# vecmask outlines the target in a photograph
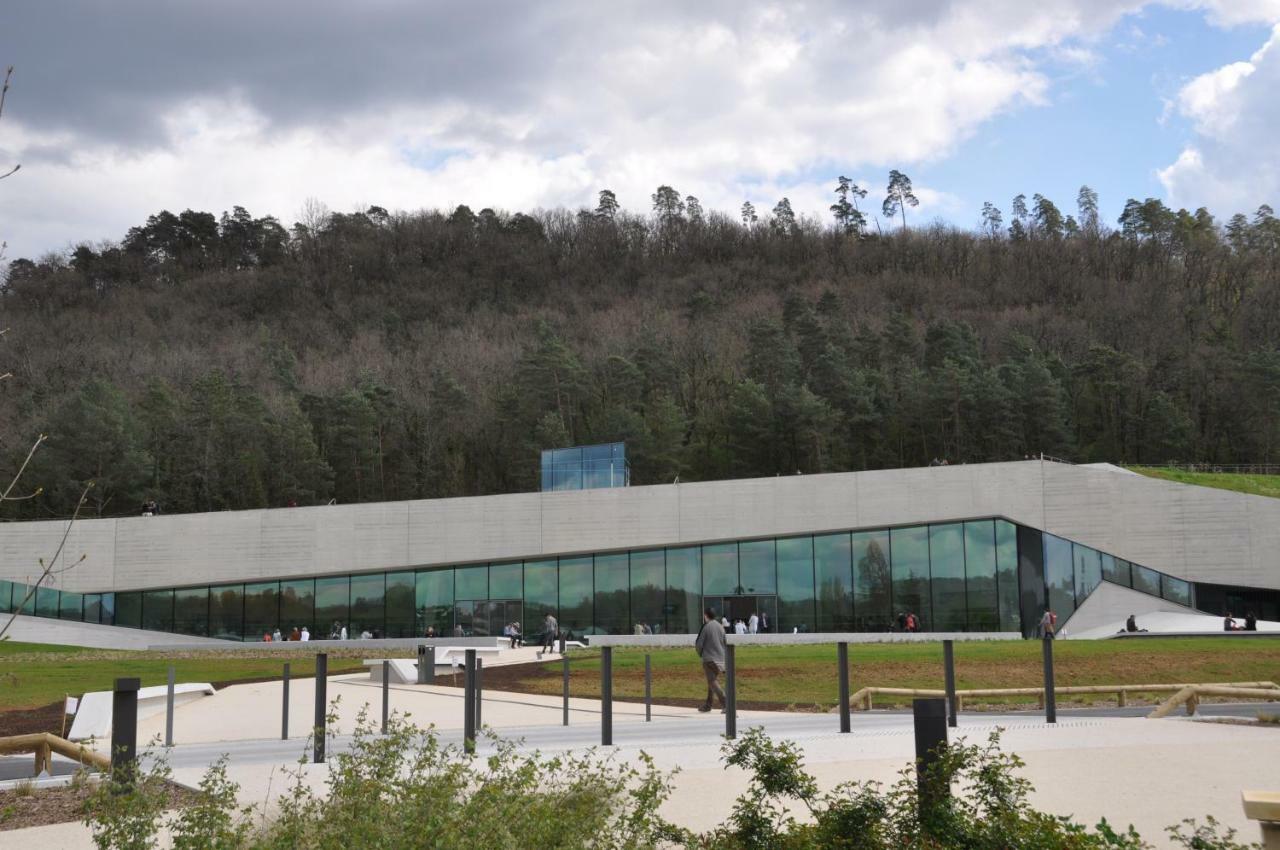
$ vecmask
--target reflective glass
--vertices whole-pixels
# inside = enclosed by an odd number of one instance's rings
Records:
[[[858,631],[888,631],[892,629],[893,615],[891,608],[891,574],[889,561],[890,539],[888,531],[857,532],[851,535],[851,549],[853,561],[853,604],[854,628]]]
[[[1110,582],[1127,587],[1131,587],[1131,575],[1129,562],[1104,554],[1101,557],[1103,578]]]
[[[455,595],[458,600],[471,599],[485,600],[489,598],[488,580],[489,568],[485,565],[480,566],[458,567],[455,572]]]
[[[531,643],[541,639],[544,632],[544,624],[547,613],[558,617],[558,570],[557,561],[553,559],[542,561],[532,561],[524,563],[524,623],[523,630],[526,640]]]
[[[1073,544],[1073,550],[1076,594],[1077,604],[1082,603],[1093,590],[1101,583],[1102,573],[1100,553],[1093,549],[1079,544]]]
[[[141,628],[141,610],[142,604],[141,593],[137,592],[129,593],[116,593],[116,608],[115,625],[124,627]]]
[[[559,559],[559,606],[560,610],[559,625],[561,631],[569,633],[565,636],[571,640],[588,633],[593,626],[592,603],[594,594],[593,583],[593,558],[589,557],[563,558]]]
[[[349,638],[358,637],[359,631],[351,628],[349,605],[350,599],[350,577],[346,576],[317,578],[315,589],[315,606],[314,619],[316,623],[327,624],[331,629],[333,623],[340,623],[339,632],[342,626],[347,626]]]
[[[142,606],[142,622],[140,626],[144,629],[169,632],[173,630],[173,590],[168,590],[143,591]]]
[[[387,573],[385,595],[386,605],[384,637],[391,638],[415,637],[415,577],[413,572]]]
[[[34,615],[36,606],[36,595],[32,587],[15,581],[12,588],[11,609],[27,615]]]
[[[1191,594],[1191,585],[1186,581],[1165,575],[1162,578],[1162,594],[1164,599],[1190,608],[1192,603]]]
[[[1068,541],[1050,534],[1044,534],[1044,567],[1049,607],[1057,617],[1057,622],[1061,627],[1075,610],[1074,569],[1072,550],[1072,544]]]
[[[209,587],[179,589],[175,591],[174,606],[174,632],[207,637],[209,626]]]
[[[1022,624],[1019,603],[1018,548],[1017,527],[1005,520],[995,520],[997,576],[997,589],[999,600],[1000,629],[1006,631],[1020,631]]]
[[[84,600],[82,594],[64,591],[60,595],[58,615],[60,619],[66,620],[83,621],[84,613]]]
[[[240,640],[243,635],[243,584],[214,586],[210,588],[210,636],[222,639]]]
[[[39,586],[36,593],[35,602],[37,616],[52,618],[58,618],[59,592],[54,588]]]
[[[634,621],[647,628],[651,634],[664,633],[665,578],[665,559],[663,549],[630,552],[630,594],[631,616]]]
[[[628,555],[622,554],[595,555],[595,590],[594,633],[615,634],[634,634],[634,624],[630,621],[628,600],[629,588]]]
[[[90,623],[101,623],[102,609],[101,594],[86,594],[84,598],[84,621]]]
[[[703,595],[736,595],[742,592],[739,584],[737,550],[737,543],[702,546]]]
[[[1034,635],[1046,603],[1045,589],[1043,533],[1038,530],[1018,525],[1017,532],[1019,598],[1022,632],[1025,638]]]
[[[967,609],[965,571],[965,558],[963,524],[956,523],[929,526],[930,568],[930,584],[932,600],[933,630],[950,632],[963,631],[967,628]]]
[[[997,593],[997,571],[994,522],[990,521],[965,522],[964,533],[966,600],[968,611],[968,630],[973,631],[997,631],[1001,629]]]
[[[813,539],[816,598],[816,628],[818,632],[847,631],[853,629],[853,616],[851,584],[851,561],[850,534],[817,535]]]
[[[777,622],[769,621],[767,630],[761,623],[761,631],[775,631],[783,633],[815,631],[816,602],[814,591],[813,544],[811,536],[777,539],[776,550],[778,582],[778,599]]]
[[[494,564],[489,566],[489,586],[488,599],[507,599],[514,600],[521,599],[523,594],[522,579],[522,563]]]
[[[114,624],[115,610],[115,593],[103,593],[100,599],[101,608],[99,620],[100,624],[109,625]]]
[[[355,575],[350,578],[351,606],[349,636],[358,637],[367,632],[373,638],[383,637],[385,626],[385,576],[381,574],[373,575]]]
[[[701,549],[696,547],[666,549],[667,595],[667,629],[673,633],[697,634],[703,620],[701,613],[702,602]]]
[[[244,619],[243,632],[246,642],[261,641],[264,635],[270,634],[278,627],[284,635],[294,628],[301,629],[306,623],[281,622],[279,614],[279,582],[274,582],[246,583],[244,591]]]
[[[7,580],[0,580],[0,613],[6,613],[11,611],[12,582]]]
[[[895,618],[908,614],[915,614],[921,630],[931,630],[935,628],[930,608],[929,585],[929,549],[928,528],[918,527],[891,530],[891,562],[893,597]]]
[[[436,636],[451,636],[453,631],[454,573],[453,568],[444,568],[417,573],[415,597],[417,633],[425,636],[429,627]]]
[[[327,623],[315,619],[315,581],[311,579],[281,581],[280,586],[280,612],[277,625],[281,630],[282,636],[296,625],[300,630],[303,625],[307,626],[313,639],[321,639],[327,637],[337,637],[333,622]]]
[[[1133,589],[1156,596],[1160,596],[1160,574],[1155,570],[1136,564],[1132,564],[1132,573]]]
[[[740,543],[738,554],[739,561],[740,581],[744,592],[749,595],[764,595],[777,593],[776,560],[775,541],[771,539],[762,541],[749,541]]]

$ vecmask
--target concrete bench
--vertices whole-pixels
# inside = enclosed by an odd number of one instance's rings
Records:
[[[1259,822],[1265,850],[1273,850],[1280,847],[1280,792],[1268,791],[1244,790],[1242,794],[1242,801],[1245,813],[1248,818]]]
[[[392,683],[403,684],[417,682],[417,659],[394,658],[396,659],[366,659],[361,663],[369,669],[369,680],[381,683],[382,679],[382,664],[384,660],[390,662],[389,678]],[[479,658],[489,660],[498,658],[505,647],[477,647],[455,646],[449,647],[435,646],[435,664],[436,668],[462,666],[465,662],[465,654],[467,650],[474,650]]]

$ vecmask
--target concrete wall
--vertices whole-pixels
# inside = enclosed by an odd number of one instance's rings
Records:
[[[1136,616],[1140,628],[1144,628],[1143,619],[1145,615],[1163,612],[1174,613],[1196,613],[1193,609],[1109,582],[1102,582],[1077,610],[1059,628],[1059,636],[1066,638],[1081,636],[1097,637],[1106,635],[1091,634],[1099,629],[1105,629],[1107,634],[1114,633],[1123,627],[1130,613]]]
[[[80,521],[73,529],[64,557],[86,561],[61,577],[56,587],[82,591],[119,590],[476,562],[802,533],[1000,516],[1084,543],[1182,578],[1280,589],[1280,500],[1159,481],[1104,468],[1027,461],[595,490]],[[38,559],[51,557],[66,526],[62,521],[0,525],[0,577],[31,583],[39,573]]]
[[[19,615],[7,633],[8,638],[14,641],[44,644],[77,646],[93,648],[143,650],[151,648],[226,648],[228,641],[136,629],[101,625]],[[284,644],[295,649],[301,644]],[[6,622],[9,615],[1,615]]]

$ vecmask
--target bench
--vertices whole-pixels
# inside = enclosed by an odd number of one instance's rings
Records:
[[[1259,822],[1265,850],[1280,847],[1280,792],[1245,790],[1242,794],[1242,802],[1246,817]]]
[[[395,659],[366,659],[361,663],[369,669],[370,681],[381,683],[383,677],[382,666],[384,660],[390,662],[389,678],[391,683],[404,684],[417,683],[417,659],[393,658]],[[435,664],[436,668],[462,666],[465,662],[465,654],[467,650],[474,650],[479,658],[489,660],[498,658],[505,647],[443,646],[436,645],[435,650]]]

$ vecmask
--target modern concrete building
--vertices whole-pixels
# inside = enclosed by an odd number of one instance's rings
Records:
[[[571,634],[696,631],[705,604],[735,619],[757,614],[770,631],[882,631],[897,628],[900,614],[914,613],[925,631],[1012,631],[1030,635],[1047,603],[1070,634],[1072,613],[1102,584],[1130,588],[1135,612],[1193,608],[1280,620],[1280,500],[1155,480],[1117,469],[1032,461],[601,489],[562,489],[498,496],[111,519],[3,524],[0,530],[0,612],[18,606],[65,535],[62,564],[83,560],[36,591],[25,611],[36,616],[235,640],[260,640],[265,633],[305,626],[319,639],[339,625],[378,636],[501,634],[504,624],[520,622],[526,635],[538,633],[548,612]]]

